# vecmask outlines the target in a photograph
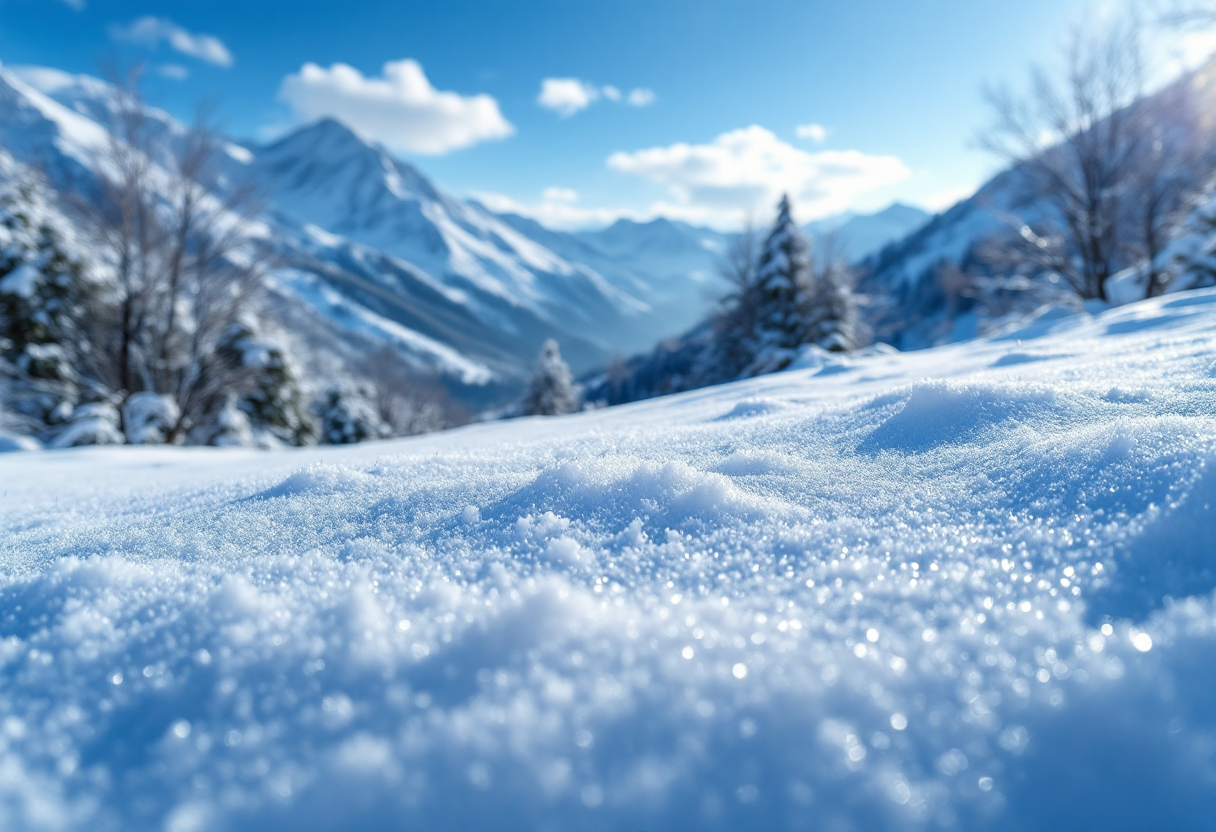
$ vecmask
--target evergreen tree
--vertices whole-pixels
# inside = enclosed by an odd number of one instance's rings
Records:
[[[335,384],[330,386],[316,408],[320,423],[320,441],[325,444],[351,444],[390,436],[391,432],[381,419],[368,393],[346,384]]]
[[[248,418],[251,429],[255,434],[270,434],[276,441],[292,445],[305,445],[315,441],[317,429],[306,408],[295,370],[287,352],[281,345],[259,333],[255,323],[243,320],[231,326],[218,343],[217,352],[232,371],[243,371],[243,392],[234,403]]]
[[[561,357],[559,345],[555,340],[548,339],[542,347],[534,374],[521,405],[522,415],[534,415],[547,416],[574,413],[580,408],[579,395],[575,387],[570,369]]]
[[[204,444],[220,447],[248,447],[256,444],[248,417],[240,408],[236,394],[229,394],[216,416],[212,424],[208,425],[201,437]],[[200,436],[200,432],[196,431],[194,436]]]
[[[18,176],[0,195],[0,372],[7,376],[6,393],[10,407],[22,416],[37,431],[51,423],[55,408],[66,402],[69,409],[82,393],[105,395],[95,380],[82,374],[78,365],[89,353],[89,341],[82,329],[83,311],[89,304],[97,306],[92,285],[84,278],[82,266],[67,254],[41,181],[32,176]]]
[[[789,196],[783,196],[778,207],[778,215],[773,227],[762,246],[756,271],[755,301],[755,330],[753,334],[753,354],[774,349],[792,350],[806,341],[804,313],[807,307],[807,292],[811,278],[810,245],[793,220]]]
[[[846,352],[858,348],[861,344],[859,312],[856,299],[851,287],[847,268],[837,263],[827,262],[815,276],[811,289],[806,296],[806,308],[803,313],[805,322],[805,340],[829,351],[836,352]]]

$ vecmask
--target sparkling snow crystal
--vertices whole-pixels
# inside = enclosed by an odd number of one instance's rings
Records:
[[[167,448],[81,449],[0,456],[0,828],[24,830],[492,829],[1129,830],[1209,828],[1216,813],[1216,587],[1211,542],[1216,531],[1216,291],[1054,321],[1026,334],[904,355],[876,352],[840,365],[802,369],[661,400],[563,418],[482,425],[421,439],[276,453]]]

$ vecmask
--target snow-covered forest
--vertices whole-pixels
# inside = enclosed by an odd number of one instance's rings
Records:
[[[1170,4],[1170,14],[1117,16],[1072,30],[1027,86],[988,87],[977,142],[1001,166],[998,175],[936,214],[896,203],[881,211],[801,217],[796,185],[731,231],[660,216],[566,229],[484,197],[450,194],[366,131],[326,116],[255,142],[222,130],[210,104],[189,124],[152,103],[145,67],[84,75],[41,66],[0,64],[0,829],[19,832],[315,830],[1093,830],[1208,829],[1216,816],[1216,88],[1216,57],[1163,75],[1150,65],[1149,41],[1216,23],[1206,6]],[[558,120],[589,106],[649,107],[646,89],[546,86]],[[226,47],[174,28],[164,42],[222,65]]]

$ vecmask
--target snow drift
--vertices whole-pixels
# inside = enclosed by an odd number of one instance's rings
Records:
[[[19,830],[492,829],[1124,830],[1205,828],[1216,814],[1216,583],[1210,542],[1216,529],[1216,292],[1199,292],[1104,313],[1045,321],[1031,332],[911,354],[882,353],[575,417],[486,425],[409,441],[280,453],[176,449],[38,451],[0,456],[0,827]]]

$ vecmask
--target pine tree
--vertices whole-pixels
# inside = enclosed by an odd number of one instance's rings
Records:
[[[320,441],[325,444],[351,444],[369,440],[386,438],[391,435],[391,431],[380,418],[369,393],[347,384],[335,384],[330,386],[316,408],[320,423]]]
[[[573,413],[580,409],[579,395],[575,387],[570,369],[561,357],[559,345],[555,340],[548,339],[542,347],[534,374],[521,406],[522,415],[552,416]]]
[[[10,405],[36,429],[51,423],[53,409],[66,402],[70,409],[82,392],[100,395],[104,393],[94,379],[83,377],[77,361],[88,353],[89,343],[81,328],[85,307],[97,305],[92,285],[84,279],[82,266],[66,253],[61,233],[57,231],[42,181],[32,176],[18,176],[0,195],[0,364],[9,378],[6,387]]]
[[[778,216],[761,249],[756,276],[756,329],[753,334],[754,354],[775,349],[793,350],[805,342],[805,323],[803,315],[807,305],[806,295],[811,277],[810,245],[793,220],[789,196],[783,196],[778,207]]]
[[[207,426],[205,431],[201,436],[196,430],[196,435],[206,444],[218,447],[248,447],[256,444],[248,417],[240,408],[236,394],[229,394],[216,416],[212,424]]]
[[[805,341],[832,352],[847,352],[858,348],[861,343],[859,313],[855,296],[852,290],[846,268],[837,263],[828,262],[815,276],[811,289],[805,296],[806,308],[803,312],[805,324]]]
[[[292,445],[305,445],[315,441],[317,427],[307,411],[294,367],[287,352],[282,345],[259,333],[255,322],[241,321],[230,326],[217,345],[217,352],[232,371],[244,371],[243,392],[234,403],[248,418],[252,431],[256,434],[269,434],[276,441]]]

